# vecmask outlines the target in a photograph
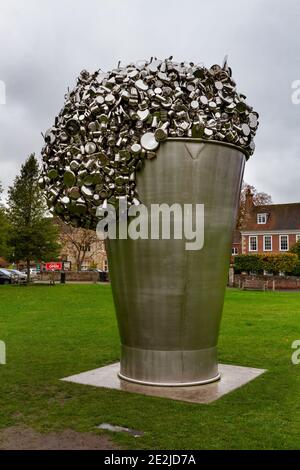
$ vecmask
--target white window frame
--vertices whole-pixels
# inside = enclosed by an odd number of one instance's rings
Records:
[[[232,256],[234,256],[238,255],[238,248],[236,247],[232,247]]]
[[[257,224],[266,224],[267,222],[267,213],[258,213],[257,216]]]
[[[272,251],[273,245],[273,239],[272,235],[264,235],[263,238],[263,251],[268,252]],[[267,249],[266,249],[265,245],[265,241],[266,237],[270,237],[271,243],[271,248]]]
[[[249,243],[248,248],[249,252],[257,252],[258,250],[258,237],[256,234],[255,236],[251,235],[249,237]],[[256,248],[255,250],[251,249],[251,238],[255,238],[256,240]]]
[[[300,234],[296,234],[296,244],[299,240],[300,242]]]
[[[289,251],[289,235],[280,235],[279,238],[279,251],[285,252]],[[281,245],[282,241],[283,236],[284,237],[286,237],[287,241],[287,249],[282,249]]]

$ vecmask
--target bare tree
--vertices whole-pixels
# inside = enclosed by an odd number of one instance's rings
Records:
[[[105,249],[104,242],[98,239],[96,231],[79,228],[75,228],[63,222],[59,218],[56,221],[60,229],[59,239],[62,246],[62,250],[68,252],[76,261],[77,270],[80,271],[85,260],[89,257],[94,257],[101,254],[105,257]]]

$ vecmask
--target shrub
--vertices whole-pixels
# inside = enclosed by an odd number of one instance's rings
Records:
[[[234,268],[235,272],[240,272],[245,271],[249,273],[250,272],[263,272],[262,261],[260,256],[258,255],[238,255],[234,257]]]
[[[290,252],[298,256],[298,260],[295,267],[294,268],[289,274],[295,276],[300,277],[300,239],[295,245],[294,244],[290,250]]]
[[[299,262],[297,255],[292,253],[286,253],[282,254],[240,255],[235,257],[234,268],[236,272],[243,272],[241,271],[261,273],[265,271],[273,273],[285,272],[289,273],[293,272]]]
[[[296,254],[300,260],[300,239],[296,244],[291,247],[290,252]]]
[[[287,273],[289,275],[293,276],[300,277],[300,262],[299,259],[296,265],[292,271]]]

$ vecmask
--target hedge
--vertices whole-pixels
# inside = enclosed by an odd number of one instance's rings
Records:
[[[299,260],[297,254],[287,253],[282,254],[268,254],[246,255],[239,255],[234,257],[234,266],[235,272],[244,272],[242,271],[261,273],[265,271],[272,273],[277,273],[281,272],[292,273],[297,268],[299,264]]]

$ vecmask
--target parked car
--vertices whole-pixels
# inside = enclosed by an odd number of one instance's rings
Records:
[[[0,284],[12,284],[16,282],[16,275],[9,271],[9,270],[2,268],[0,270]]]
[[[37,271],[36,268],[30,268],[30,277],[32,280],[36,278],[38,273],[41,271]],[[22,269],[21,273],[27,275],[27,269],[23,268],[25,269]]]
[[[20,285],[21,284],[27,283],[27,275],[18,270],[14,269],[7,269],[17,277],[17,281]]]

